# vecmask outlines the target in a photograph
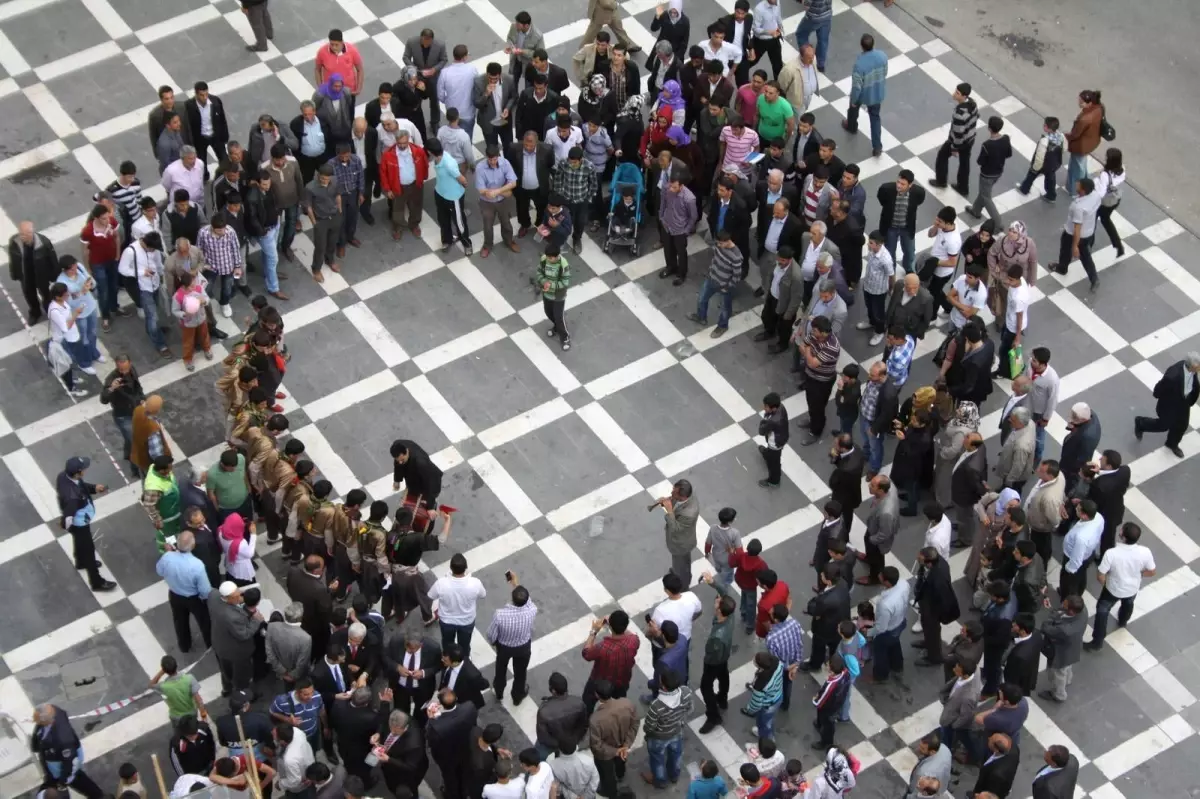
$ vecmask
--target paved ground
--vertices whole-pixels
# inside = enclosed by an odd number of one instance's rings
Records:
[[[453,537],[489,590],[480,625],[503,600],[504,571],[518,571],[540,605],[531,675],[536,698],[551,671],[562,671],[577,691],[588,671],[577,654],[593,614],[623,607],[636,619],[662,596],[658,581],[667,565],[659,518],[643,508],[676,477],[695,484],[706,521],[733,504],[742,531],[763,541],[768,562],[805,597],[812,578],[807,565],[829,468],[823,447],[786,449],[784,488],[763,494],[754,413],[765,391],[795,394],[787,363],[750,341],[758,312],[749,286],[738,292],[730,334],[716,342],[689,322],[702,267],[678,290],[657,279],[659,255],[606,257],[592,238],[574,266],[568,313],[575,347],[567,354],[546,345],[541,311],[526,284],[535,258],[502,252],[487,260],[433,251],[435,225],[427,217],[424,241],[393,242],[379,229],[363,230],[364,246],[320,287],[294,268],[285,320],[293,358],[285,385],[293,431],[341,495],[358,486],[392,502],[387,444],[400,435],[420,441],[447,471],[444,501],[462,509]],[[1127,256],[1117,265],[1107,244],[1096,255],[1105,277],[1100,293],[1088,294],[1077,266],[1067,278],[1040,273],[1029,338],[1051,346],[1063,386],[1047,455],[1055,455],[1070,403],[1086,398],[1105,421],[1104,447],[1118,448],[1134,466],[1127,516],[1141,523],[1159,564],[1130,625],[1078,668],[1070,704],[1033,702],[1016,796],[1026,796],[1042,745],[1065,743],[1083,761],[1080,789],[1098,797],[1185,793],[1198,749],[1196,692],[1200,692],[1200,622],[1188,604],[1198,584],[1194,502],[1200,435],[1188,433],[1184,461],[1132,436],[1129,414],[1150,407],[1149,388],[1168,364],[1200,345],[1200,276],[1191,258],[1198,243],[1145,197],[1131,191],[1114,217],[1126,235]],[[309,92],[310,58],[328,27],[340,25],[362,50],[370,83],[398,75],[403,40],[428,24],[489,62],[521,1],[275,0],[276,47],[260,58],[241,49],[248,31],[234,1],[14,0],[0,7],[0,107],[9,158],[0,162],[0,218],[32,218],[68,253],[95,184],[108,182],[119,159],[131,156],[150,173],[143,124],[156,85],[207,79],[240,133],[264,110],[286,118]],[[20,318],[0,315],[0,607],[4,607],[0,708],[22,720],[36,703],[54,701],[76,715],[141,691],[163,653],[176,653],[163,584],[155,579],[150,526],[107,453],[120,439],[94,396],[75,403],[50,376]],[[837,3],[828,75],[816,112],[818,128],[835,137],[846,162],[860,160],[870,197],[903,166],[927,182],[960,79],[973,83],[984,113],[1004,115],[1017,152],[1014,176],[1032,151],[1041,116],[899,8]],[[865,765],[857,795],[895,797],[915,758],[908,747],[937,723],[936,676],[911,670],[900,684],[856,694],[853,720],[837,736]],[[223,438],[208,367],[188,375],[179,362],[160,362],[132,319],[101,339],[107,352],[130,352],[143,371],[145,388],[162,394],[179,467],[211,464]],[[99,503],[98,547],[119,592],[96,597],[75,573],[57,525],[52,482],[67,455],[92,457],[91,478],[117,488]],[[149,753],[166,751],[164,707],[148,699],[101,719],[82,719],[90,770],[107,785],[126,758],[148,771]],[[869,30],[891,57],[884,157],[870,160],[868,138],[838,135],[857,39]],[[704,737],[688,732],[686,761],[712,756],[733,774],[751,737],[749,720],[733,712],[725,726]],[[552,60],[565,63],[583,30],[579,9],[539,0],[527,6],[550,39]],[[1024,219],[1050,261],[1064,212],[1006,191],[997,201],[1007,219]],[[803,701],[777,721],[780,749],[812,766],[810,712]],[[514,707],[491,703],[483,715],[506,723],[506,745],[519,750],[532,735],[536,702]],[[261,582],[268,597],[281,602],[279,554],[262,548]],[[919,348],[911,385],[931,383],[938,333]],[[756,644],[738,634],[733,690],[742,693]],[[625,3],[634,37],[647,47],[651,2]],[[879,355],[853,330],[844,337],[844,359],[866,364]],[[895,565],[909,564],[924,530],[914,522],[902,530]],[[1007,383],[982,408],[991,449]],[[29,766],[4,779],[4,796],[32,789],[37,775]],[[208,698],[220,690],[211,655],[194,667]],[[688,7],[697,28],[722,11],[711,0]],[[474,656],[487,674],[492,657],[480,641]],[[450,553],[444,550],[428,562],[440,574]],[[921,209],[923,225],[940,206],[933,199]],[[646,765],[641,748],[630,759],[635,771]],[[234,322],[249,312],[239,296]],[[790,395],[793,416],[804,402]]]

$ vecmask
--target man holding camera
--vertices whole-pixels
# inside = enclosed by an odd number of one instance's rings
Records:
[[[526,674],[531,655],[531,646],[534,623],[538,608],[531,599],[528,589],[519,585],[518,576],[509,570],[505,575],[507,583],[512,586],[511,601],[495,611],[486,635],[488,641],[496,650],[495,676],[493,686],[496,697],[502,700],[507,680],[508,664],[511,658],[513,666],[513,683],[511,697],[514,705],[520,704],[527,695]]]

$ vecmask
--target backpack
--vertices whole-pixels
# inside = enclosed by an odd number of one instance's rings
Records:
[[[1109,172],[1109,183],[1107,187],[1105,195],[1101,198],[1101,205],[1104,207],[1116,207],[1120,202],[1123,195],[1123,187],[1124,183],[1116,183],[1113,175]]]

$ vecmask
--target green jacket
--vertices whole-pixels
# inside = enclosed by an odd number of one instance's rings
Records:
[[[540,259],[536,279],[539,289],[548,282],[551,287],[547,290],[543,289],[543,298],[551,300],[565,300],[571,277],[569,264],[566,258],[560,254],[557,263],[549,263],[544,255]]]
[[[732,653],[732,642],[734,627],[734,622],[737,615],[736,611],[721,621],[716,620],[715,615],[709,637],[705,643],[704,660],[705,665],[715,665],[727,663]],[[735,608],[740,599],[740,595],[735,595],[728,585],[721,580],[719,575],[715,575],[711,586],[723,597],[730,597],[735,603]]]

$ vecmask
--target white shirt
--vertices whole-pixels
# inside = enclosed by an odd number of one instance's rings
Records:
[[[525,778],[523,774],[512,778],[505,784],[498,783],[491,783],[484,786],[482,793],[484,799],[521,799],[525,791]]]
[[[80,334],[78,326],[69,324],[71,320],[72,312],[68,305],[60,305],[52,300],[48,307],[47,313],[50,324],[51,337],[53,341],[73,343],[80,341]]]
[[[682,593],[678,599],[669,598],[660,603],[653,612],[652,621],[661,628],[663,622],[669,620],[674,622],[678,629],[680,636],[691,639],[693,619],[696,615],[702,612],[703,607],[699,598],[693,593],[689,591]]]
[[[478,599],[486,596],[486,590],[480,580],[473,576],[454,577],[450,576],[438,579],[428,593],[429,598],[439,601],[438,617],[447,624],[460,625],[473,624],[476,617],[476,604]]]
[[[462,663],[457,664],[459,665],[452,667],[447,674],[445,684],[446,688],[453,690],[456,685],[457,679],[461,672],[462,667]]]
[[[952,527],[949,517],[943,514],[939,521],[928,528],[925,536],[924,547],[934,547],[942,558],[948,562],[950,558],[950,546]]]
[[[147,250],[139,243],[124,249],[118,267],[119,274],[137,278],[139,290],[152,292],[156,291],[161,281],[164,270],[161,251],[155,250]]]
[[[352,136],[351,141],[354,153],[358,156],[364,167],[367,163],[367,156],[365,150],[365,133],[362,137]]]
[[[255,577],[255,569],[251,561],[255,553],[256,541],[256,534],[251,534],[249,541],[243,540],[240,546],[235,559],[230,562],[229,553],[232,542],[221,537],[220,542],[225,555],[226,570],[230,577],[242,580],[248,580],[253,581]]]
[[[200,116],[200,130],[201,136],[208,138],[212,137],[214,132],[211,117],[212,107],[211,102],[202,105],[198,102],[196,103]]]
[[[802,274],[802,278],[806,281],[812,280],[816,272],[817,258],[821,251],[822,240],[821,244],[811,244],[805,253],[801,264]]]
[[[1035,497],[1047,483],[1040,478],[1034,485],[1022,505],[1023,509],[1027,510]]]
[[[962,240],[961,235],[957,230],[945,231],[940,229],[935,236],[931,249],[931,256],[935,258],[940,262],[960,253],[962,248]],[[935,270],[935,277],[949,277],[955,270],[955,266],[938,266]]]
[[[974,288],[969,285],[965,274],[954,280],[953,287],[957,292],[959,301],[978,310],[985,308],[988,294],[987,289],[981,279]],[[967,323],[967,318],[956,308],[952,308],[950,315],[950,320],[954,327],[961,329]]]
[[[152,220],[143,215],[133,222],[131,226],[131,238],[132,242],[136,242],[146,234],[159,230],[159,224],[161,221],[158,217]],[[164,236],[164,241],[168,240],[170,236]],[[171,242],[172,246],[175,243]]]
[[[579,127],[572,125],[565,141],[561,138],[558,127],[553,128],[545,137],[545,142],[553,147],[555,155],[555,164],[566,160],[571,149],[576,146],[582,147],[583,135]]]
[[[1014,333],[1024,332],[1028,324],[1029,318],[1028,312],[1031,298],[1029,287],[1024,278],[1021,278],[1020,286],[1008,288],[1008,301],[1006,315],[1006,326],[1009,332]],[[1017,329],[1017,313],[1023,313],[1020,330]]]
[[[698,44],[704,52],[704,61],[715,60],[721,62],[723,69],[723,76],[728,76],[731,70],[730,62],[736,64],[742,60],[742,51],[740,47],[728,41],[723,42],[719,50],[713,50],[710,45],[710,40],[706,38]]]
[[[1135,596],[1140,588],[1143,571],[1156,569],[1152,553],[1147,547],[1139,544],[1125,544],[1119,542],[1105,553],[1098,570],[1100,574],[1107,574],[1107,580],[1104,587],[1113,596],[1119,599]]]
[[[553,782],[553,776],[552,771],[548,763],[543,762],[539,764],[539,771],[530,775],[526,775],[524,796],[528,799],[549,799],[551,786]]]
[[[1027,398],[1028,393],[1024,394],[1014,394],[1010,396],[1006,402],[1000,417],[1002,421],[1008,419],[1014,409]]]
[[[292,742],[287,745],[282,757],[277,760],[277,785],[285,791],[297,791],[303,787],[305,779],[304,775],[307,767],[315,762],[311,746],[302,731],[296,730]]]
[[[416,652],[410,652],[406,649],[401,660],[403,666],[411,671],[419,671],[421,662],[421,651],[420,647]],[[418,679],[414,677],[400,677],[400,683],[402,687],[416,687]]]
[[[783,278],[787,273],[790,268],[790,263],[784,267],[780,267],[777,263],[774,269],[770,289],[771,296],[777,300],[779,299],[781,282]]]
[[[207,788],[215,785],[208,777],[194,774],[185,774],[177,778],[172,787],[170,794],[171,799],[182,799],[190,794],[192,786],[198,783],[203,785]]]

